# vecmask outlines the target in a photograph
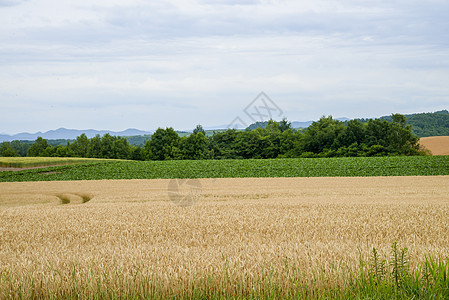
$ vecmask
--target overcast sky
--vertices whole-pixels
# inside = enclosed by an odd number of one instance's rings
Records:
[[[322,114],[337,117],[376,117],[393,113],[427,112],[449,108],[449,1],[445,0],[375,0],[322,1],[274,0],[150,0],[0,0],[0,133],[36,132],[59,128],[122,130],[128,128],[148,130],[169,126],[179,129],[192,129],[198,123],[206,127],[231,123],[237,117],[250,124],[243,111],[263,90],[292,122],[318,119]]]

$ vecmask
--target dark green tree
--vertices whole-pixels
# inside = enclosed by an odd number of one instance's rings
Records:
[[[234,129],[228,129],[227,131],[215,133],[210,139],[210,149],[213,154],[213,158],[218,159],[232,159],[243,158],[237,154],[236,145],[237,137],[242,133]]]
[[[32,143],[33,142],[27,141],[21,141],[15,140],[10,143],[11,146],[19,155],[23,157],[27,156],[28,149],[31,147]]]
[[[113,157],[111,158],[118,159],[129,159],[131,155],[132,150],[126,138],[122,137],[113,137],[114,139],[112,146],[113,152]]]
[[[69,146],[57,145],[59,146],[54,147],[54,151],[52,154],[52,156],[57,157],[70,157],[74,156],[71,154],[73,154],[70,150]]]
[[[320,153],[327,149],[337,148],[338,146],[334,144],[340,134],[344,131],[345,127],[344,123],[340,121],[332,119],[332,115],[328,117],[323,117],[318,121],[313,123],[306,129],[304,133],[303,144],[303,151],[305,152]]]
[[[273,120],[269,120],[265,129],[259,129],[255,131],[260,135],[260,147],[262,147],[261,152],[260,158],[275,158],[279,156],[281,152],[280,150],[281,142],[281,136],[282,132],[281,128],[281,124]],[[284,129],[286,128],[284,123]],[[286,122],[285,118],[283,121]]]
[[[419,147],[419,137],[413,134],[411,126],[407,124],[405,116],[400,114],[392,114],[392,120],[389,127],[389,135],[387,141],[390,148],[392,148],[392,152],[400,154],[409,155],[418,153]]]
[[[202,133],[205,137],[206,135],[206,133],[202,126],[203,125],[197,125],[195,129],[193,131],[194,134],[198,133]]]
[[[115,158],[114,144],[115,138],[108,133],[101,137],[101,158],[106,158],[111,159]]]
[[[285,131],[280,135],[280,142],[279,153],[280,151],[279,157],[285,157],[290,158],[295,157],[299,157],[301,153],[300,154],[300,149],[302,149],[303,148],[301,144],[302,133],[298,131],[293,133],[292,129],[289,129]]]
[[[389,126],[388,122],[383,120],[377,119],[369,119],[365,126],[366,134],[364,139],[369,147],[376,145],[380,145],[384,147],[388,146],[387,142],[388,138]]]
[[[151,153],[151,159],[158,160],[169,160],[176,159],[180,158],[180,149],[179,151],[180,138],[178,134],[171,127],[166,129],[158,128],[151,138],[145,145],[148,153]]]
[[[48,144],[47,140],[42,138],[43,137],[38,137],[36,140],[28,150],[27,155],[27,156],[36,157],[45,157],[50,156],[48,152],[52,152],[52,147]]]
[[[89,147],[90,141],[84,133],[79,136],[76,139],[69,147],[70,149],[76,157],[88,157],[89,153]]]
[[[0,157],[15,157],[20,155],[15,151],[10,142],[4,142],[0,144]]]
[[[291,122],[288,121],[287,118],[283,118],[279,123],[279,129],[281,132],[281,133],[287,130],[291,129]]]
[[[347,122],[346,126],[342,132],[338,136],[335,143],[335,148],[347,147],[355,143],[359,145],[364,142],[365,132],[365,128],[363,123],[359,120],[351,120]]]
[[[130,159],[133,160],[144,160],[146,159],[145,150],[141,147],[136,147],[132,146],[131,149]]]
[[[181,149],[183,159],[197,160],[202,159],[206,159],[210,158],[209,145],[209,141],[206,137],[203,132],[197,131],[186,137],[182,138],[180,146],[180,151]]]
[[[88,153],[87,157],[94,158],[102,158],[102,144],[101,140],[100,135],[96,135],[95,137],[91,138],[89,144],[88,149]]]
[[[262,127],[255,130],[239,132],[236,138],[234,147],[238,156],[245,159],[249,159],[254,158],[258,159],[263,158],[263,151],[266,146],[266,140],[262,139],[261,131],[263,131]]]

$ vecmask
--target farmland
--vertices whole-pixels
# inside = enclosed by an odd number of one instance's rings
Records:
[[[31,168],[47,166],[54,166],[72,164],[80,163],[93,162],[108,161],[104,159],[77,158],[70,158],[48,157],[0,157],[0,167],[5,168]]]
[[[0,298],[192,298],[309,298],[326,297],[345,298],[366,295],[384,298],[397,297],[409,298],[444,293],[444,287],[434,290],[423,281],[427,253],[442,264],[434,277],[429,273],[429,281],[447,285],[440,275],[449,268],[447,260],[449,253],[447,229],[449,225],[449,178],[445,176],[420,177],[282,178],[237,178],[201,179],[201,194],[194,206],[180,207],[170,201],[167,190],[170,180],[133,180],[0,183]],[[417,287],[404,288],[405,276],[400,276],[401,284],[394,284],[393,262],[403,263],[404,269],[420,276]],[[377,249],[380,264],[385,259],[383,275],[372,277],[373,247]],[[369,284],[369,278],[392,283],[378,286]],[[63,195],[73,200],[84,197],[88,201],[62,202]],[[400,259],[403,247],[408,247],[404,261]],[[398,243],[396,252],[391,248],[394,242]],[[371,286],[372,291],[362,290]]]
[[[101,161],[91,161],[83,163],[28,170],[0,172],[0,182],[29,181],[91,180],[112,179],[161,179],[184,178],[227,178],[250,177],[344,177],[361,176],[416,176],[449,175],[449,156],[401,156],[399,157],[364,157],[342,158],[310,158],[258,160],[254,159],[244,160],[209,160],[187,161],[119,161],[115,160]]]
[[[449,250],[447,229],[449,225],[449,156],[396,157],[248,160],[140,161],[96,160],[65,161],[64,165],[0,172],[0,298],[147,298],[151,299],[212,298],[395,298],[400,299],[449,297]],[[52,158],[14,158],[25,166],[53,164]],[[179,202],[172,195],[190,198],[190,202]]]
[[[434,155],[449,155],[449,136],[436,136],[432,137],[428,137],[422,138],[420,139],[420,143],[424,148],[428,150]]]

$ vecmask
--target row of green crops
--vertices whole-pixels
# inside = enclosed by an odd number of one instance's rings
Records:
[[[144,179],[199,178],[225,178],[248,177],[342,177],[365,176],[416,176],[449,175],[449,156],[417,156],[407,157],[369,157],[337,158],[310,158],[288,159],[244,160],[209,160],[187,161],[109,161],[93,162],[71,165],[57,166],[45,168],[16,171],[6,171],[0,172],[0,182],[27,181],[83,180],[120,179]]]

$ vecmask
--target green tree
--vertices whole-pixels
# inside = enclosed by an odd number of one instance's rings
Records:
[[[237,138],[242,133],[234,129],[229,129],[223,132],[214,133],[214,134],[210,139],[210,145],[211,153],[213,153],[213,158],[218,159],[232,159],[243,158],[237,154],[236,148],[236,144]]]
[[[338,148],[338,145],[334,144],[338,137],[345,129],[344,123],[340,121],[332,119],[332,115],[328,117],[323,117],[318,121],[313,123],[306,129],[304,133],[303,144],[303,152],[321,153],[326,149]]]
[[[28,149],[31,147],[32,143],[33,142],[27,141],[26,142],[22,141],[15,140],[10,143],[11,146],[19,155],[23,157],[27,156]]]
[[[114,140],[112,145],[113,153],[113,157],[111,158],[118,159],[129,159],[131,155],[132,150],[126,138],[122,137],[114,137]]]
[[[15,151],[10,142],[4,142],[0,144],[0,157],[15,157],[20,155]]]
[[[182,157],[185,159],[197,160],[202,159],[206,159],[210,158],[209,145],[209,141],[206,137],[203,132],[199,131],[193,133],[187,137],[182,138],[180,146],[180,149],[182,153]]]
[[[392,114],[392,120],[389,127],[389,136],[387,140],[389,147],[393,149],[393,151],[399,154],[411,155],[412,154],[417,154],[419,147],[419,137],[413,134],[411,126],[407,124],[405,116],[400,114]]]
[[[260,158],[274,158],[278,157],[281,152],[280,150],[281,144],[281,136],[282,132],[281,128],[281,124],[273,120],[269,120],[265,129],[257,129],[256,131],[260,136],[260,147],[262,147],[261,152]],[[284,122],[283,129],[287,128],[286,121],[285,119],[281,122]]]
[[[337,148],[343,147],[347,147],[354,144],[354,143],[359,144],[363,143],[365,135],[365,128],[363,124],[360,120],[351,120],[347,122],[346,126],[342,132],[338,135],[336,142],[334,146]]]
[[[90,141],[84,133],[81,134],[81,135],[77,137],[75,141],[70,145],[70,149],[74,154],[75,156],[80,157],[88,157],[89,147]]]
[[[282,133],[287,130],[291,129],[291,122],[290,122],[285,118],[283,118],[279,123],[279,129],[281,132]]]
[[[383,120],[377,119],[371,119],[366,123],[365,127],[366,133],[365,137],[365,141],[368,147],[370,147],[376,145],[380,145],[384,147],[388,146],[387,140],[388,138],[389,126],[388,122]]]
[[[245,159],[255,158],[256,159],[264,158],[263,156],[264,148],[267,147],[267,140],[262,138],[262,134],[260,133],[264,130],[261,128],[257,128],[256,130],[239,132],[236,139],[235,144],[235,150],[239,156]]]
[[[151,153],[151,159],[158,160],[168,160],[175,159],[179,158],[180,153],[179,146],[180,142],[180,138],[178,134],[171,127],[166,129],[158,128],[151,138],[145,145],[148,153]]]
[[[53,151],[52,156],[57,157],[71,157],[73,156],[71,151],[69,147],[70,147],[69,145],[67,146],[59,145],[54,148],[54,153]]]
[[[206,133],[202,126],[203,125],[197,125],[195,129],[193,131],[194,134],[201,133],[205,136],[206,136]]]
[[[38,137],[36,140],[28,150],[27,155],[27,156],[36,157],[45,157],[49,156],[49,152],[52,152],[52,147],[48,144],[47,140],[42,138],[43,137]]]
[[[137,147],[131,146],[131,150],[130,159],[133,160],[144,160],[146,159],[145,150],[141,147]]]
[[[293,132],[292,129],[288,129],[283,132],[280,136],[279,158],[280,157],[297,157],[300,155],[299,151],[301,148],[300,144],[301,134],[298,130],[298,132]]]
[[[111,159],[115,158],[114,147],[113,143],[114,143],[115,138],[108,133],[101,138],[101,158],[107,158]]]
[[[102,144],[101,140],[100,135],[96,135],[95,137],[91,138],[89,144],[88,149],[88,153],[87,157],[94,158],[101,158],[102,156]]]

